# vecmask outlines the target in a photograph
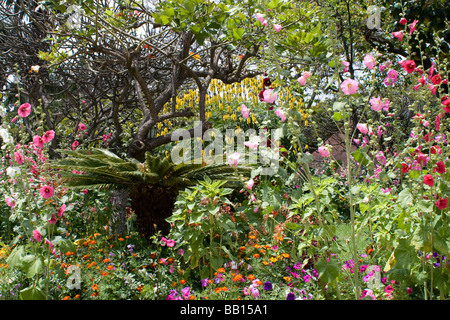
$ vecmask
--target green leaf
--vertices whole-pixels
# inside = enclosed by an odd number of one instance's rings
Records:
[[[24,257],[23,258],[22,263],[24,272],[26,273],[27,277],[31,278],[40,273],[44,270],[44,261],[42,256],[41,255],[35,256],[37,255],[28,255]]]
[[[355,160],[356,161],[362,165],[366,165],[369,163],[369,159],[367,158],[367,154],[359,149],[358,149],[351,154],[352,156]]]
[[[17,246],[10,254],[6,260],[7,264],[12,267],[18,266],[22,261],[22,258],[25,253],[25,251],[23,246]]]
[[[410,188],[405,188],[399,193],[398,198],[397,200],[401,207],[405,209],[411,204],[413,203],[413,197],[409,189]]]
[[[46,300],[47,298],[44,292],[39,288],[34,286],[30,286],[20,291],[20,296],[21,300]]]
[[[339,275],[341,269],[340,265],[336,262],[329,262],[325,260],[327,259],[321,259],[315,264],[320,279],[326,283],[330,283],[336,279]]]
[[[71,241],[67,239],[64,239],[59,242],[60,251],[65,254],[65,253],[70,252],[74,252],[76,251],[76,247],[75,246]]]
[[[336,111],[336,113],[335,111],[332,117],[336,122],[342,120],[344,117],[341,113]]]
[[[236,28],[238,29],[233,29],[232,35],[233,33],[233,38],[236,40],[240,40],[242,37],[245,31],[243,28]]]
[[[400,239],[398,244],[394,252],[395,260],[396,258],[396,263],[395,267],[398,268],[403,268],[408,269],[408,270],[412,268],[418,260],[416,248],[410,244],[410,239]]]

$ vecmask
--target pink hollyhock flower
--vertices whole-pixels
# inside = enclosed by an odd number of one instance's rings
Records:
[[[66,209],[66,205],[64,204],[58,209],[57,214],[58,217],[62,217],[62,216],[64,213]]]
[[[273,27],[276,32],[280,32],[282,28],[282,26],[278,24],[274,24]]]
[[[273,104],[277,98],[277,93],[273,92],[273,89],[265,89],[263,93],[263,101],[269,103]]]
[[[50,130],[46,131],[42,137],[43,142],[46,143],[47,143],[54,139],[55,135],[55,132],[53,130]]]
[[[82,123],[79,123],[78,126],[79,131],[83,131],[86,130],[86,125]]]
[[[347,95],[355,94],[356,93],[358,89],[358,85],[359,85],[357,81],[350,78],[348,78],[341,83],[341,88],[344,94]]]
[[[23,118],[28,117],[31,112],[31,105],[29,103],[25,103],[21,105],[20,106],[18,110],[18,115]]]
[[[325,146],[320,146],[318,149],[319,154],[323,157],[328,157],[330,156],[330,152],[328,148]]]
[[[372,70],[374,67],[376,63],[375,59],[372,55],[368,54],[367,53],[363,61],[364,65],[370,70]]]
[[[348,68],[350,64],[350,63],[346,61],[342,61],[341,64],[344,65],[344,69],[343,72],[348,72],[349,69]]]
[[[403,37],[403,32],[401,31],[397,32],[394,32],[392,33],[394,37],[398,39],[400,41],[402,41]]]
[[[422,86],[426,83],[426,77],[425,76],[421,76],[423,77],[419,78],[419,81]]]
[[[275,116],[276,114],[279,118],[280,116],[280,118],[283,123],[286,119],[286,116],[284,112],[281,108],[277,108],[275,111]]]
[[[432,187],[434,184],[434,180],[432,175],[430,174],[428,174],[424,176],[423,183],[429,186],[430,187]]]
[[[241,108],[241,112],[244,119],[247,119],[249,116],[249,110],[246,106],[245,104],[242,104]]]
[[[418,22],[419,21],[415,19],[413,22],[413,23],[410,24],[410,35],[415,31],[415,27]]]
[[[74,150],[79,146],[79,142],[78,141],[74,141],[72,144],[72,149]]]
[[[54,188],[48,185],[44,185],[46,186],[42,186],[39,191],[41,196],[46,199],[52,197],[54,193]]]
[[[357,126],[357,128],[361,133],[366,134],[368,133],[368,128],[366,124],[364,124],[358,123]]]
[[[429,88],[432,94],[435,95],[437,91],[437,87],[436,85],[432,85],[430,84],[428,88]]]
[[[307,71],[306,71],[302,73],[302,76],[306,79],[308,79],[310,77],[310,73]]]
[[[300,85],[302,85],[302,86],[306,84],[306,80],[307,80],[303,75],[297,79]]]
[[[50,251],[53,255],[56,251],[53,246],[52,242],[46,238],[44,242],[45,244],[49,245]]]
[[[243,143],[245,144],[244,145],[248,147],[253,150],[257,150],[258,146],[259,145],[257,141],[247,141]]]
[[[41,137],[37,135],[36,134],[33,138],[33,142],[35,146],[39,148],[43,148],[44,146],[44,142],[42,138],[43,137]]]
[[[34,231],[33,229],[32,235],[33,233],[33,238],[34,238],[36,242],[40,242],[42,238],[42,236],[40,232],[36,229]]]
[[[375,111],[378,111],[382,110],[383,105],[380,97],[372,97],[369,101],[369,102],[371,105],[371,109]]]
[[[401,18],[399,22],[401,25],[405,25],[407,22],[406,18]]]
[[[264,26],[265,26],[269,23],[267,21],[261,13],[257,13],[256,15],[256,19]]]
[[[56,224],[56,220],[57,221],[55,216],[56,215],[52,214],[51,219],[48,220],[48,223],[51,224]]]
[[[240,154],[238,152],[234,152],[234,153],[228,156],[228,162],[230,166],[235,167],[238,165],[240,157]]]
[[[383,111],[387,111],[385,112],[389,111],[390,104],[390,100],[388,99],[386,99],[386,101],[382,103],[382,107]]]
[[[415,71],[416,65],[414,61],[412,60],[406,60],[401,62],[400,63],[400,64],[407,73],[409,74]]]
[[[15,207],[15,202],[12,198],[5,196],[5,201],[8,206],[12,209]]]
[[[14,151],[14,156],[17,163],[20,165],[24,163],[24,159],[22,153],[20,151],[16,151],[15,153]]]
[[[390,69],[387,73],[388,78],[392,80],[394,81],[392,82],[396,82],[397,80],[398,72],[394,69]]]
[[[255,182],[253,181],[255,180],[251,179],[247,181],[246,186],[248,190],[252,190],[252,186],[253,187]]]
[[[447,196],[446,198],[440,198],[439,196],[439,201],[438,199],[435,203],[436,207],[440,210],[443,210],[447,208],[448,204],[448,200]]]
[[[89,192],[88,191],[87,189],[83,189],[82,191],[85,195]]]
[[[443,161],[442,160],[436,163],[436,167],[433,169],[433,173],[441,173],[439,174],[445,173],[446,169],[446,167]]]

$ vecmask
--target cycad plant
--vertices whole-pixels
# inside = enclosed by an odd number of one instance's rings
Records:
[[[227,181],[228,186],[241,186],[243,181],[247,180],[252,168],[248,166],[242,166],[232,167],[225,163],[207,164],[190,163],[174,164],[170,156],[164,157],[156,156],[146,153],[146,160],[142,163],[133,159],[125,160],[107,150],[102,149],[84,150],[60,150],[68,156],[53,163],[53,168],[64,169],[60,172],[62,183],[69,187],[84,188],[101,187],[116,190],[126,190],[131,203],[131,208],[135,211],[138,231],[148,237],[159,231],[163,234],[168,234],[170,226],[166,219],[171,216],[178,193],[186,187],[195,185],[207,175],[210,179]]]

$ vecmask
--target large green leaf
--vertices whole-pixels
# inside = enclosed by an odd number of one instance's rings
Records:
[[[320,279],[326,283],[330,283],[336,279],[339,275],[341,268],[339,264],[335,261],[330,262],[325,259],[321,258],[315,265]]]
[[[30,286],[20,291],[20,296],[21,300],[46,300],[47,298],[45,293],[39,288],[35,286]]]

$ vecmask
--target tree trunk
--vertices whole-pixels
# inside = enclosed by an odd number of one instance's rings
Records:
[[[170,230],[170,224],[165,220],[172,215],[177,195],[178,195],[178,190],[174,188],[157,185],[145,185],[143,184],[136,187],[130,192],[131,206],[135,213],[138,230],[143,236],[149,239],[158,232],[162,233],[159,235],[167,235]]]
[[[126,207],[128,203],[129,194],[129,190],[123,189],[121,190],[114,190],[112,197],[112,205],[114,206],[111,224],[111,231],[110,229],[111,234],[120,235],[124,235],[127,230],[126,225]]]

